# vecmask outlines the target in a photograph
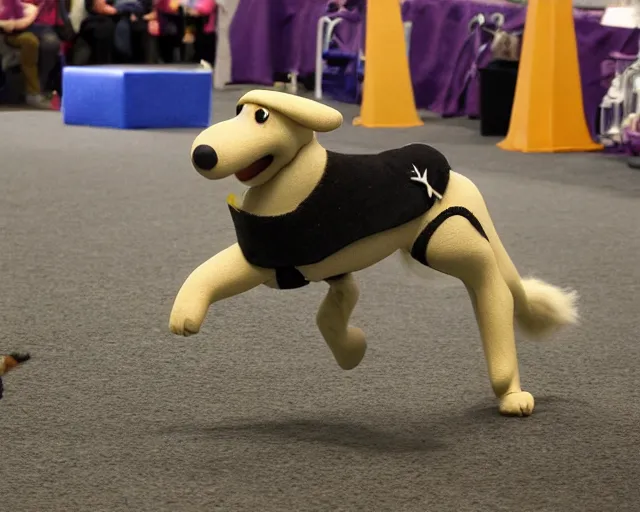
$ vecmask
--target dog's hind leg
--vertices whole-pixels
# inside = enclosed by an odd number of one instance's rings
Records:
[[[479,208],[476,212],[492,246],[501,273],[513,295],[515,303],[515,320],[522,332],[532,339],[544,339],[561,328],[576,323],[578,318],[577,303],[577,292],[561,288],[536,278],[522,278],[502,243],[485,208]]]
[[[321,333],[332,352],[336,361],[341,368],[347,370],[355,368],[362,360],[366,351],[366,343],[363,331],[358,328],[349,326],[349,321],[359,297],[359,289],[351,273],[337,278],[327,280],[330,286],[317,314],[317,324]]]
[[[534,400],[530,393],[521,391],[514,328],[514,301],[513,296],[502,274],[492,247],[478,227],[471,223],[476,218],[454,215],[447,218],[432,232],[426,247],[425,262],[434,269],[460,279],[468,289],[473,304],[485,354],[491,384],[494,392],[500,401],[500,413],[507,415],[527,416],[533,412]]]

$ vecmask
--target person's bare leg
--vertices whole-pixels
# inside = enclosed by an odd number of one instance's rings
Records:
[[[427,260],[432,268],[460,279],[466,285],[473,304],[482,341],[491,384],[496,397],[500,400],[500,412],[505,415],[528,416],[533,412],[534,400],[530,394],[521,390],[514,331],[514,302],[513,297],[498,267],[495,256],[489,242],[480,235],[464,217],[451,217],[438,228],[429,242],[427,250]]]
[[[355,368],[362,360],[366,351],[366,343],[363,331],[358,328],[349,326],[349,321],[359,297],[359,291],[353,275],[349,274],[340,278],[328,281],[330,288],[317,313],[317,324],[321,333],[332,352],[336,361],[341,368],[347,370]]]

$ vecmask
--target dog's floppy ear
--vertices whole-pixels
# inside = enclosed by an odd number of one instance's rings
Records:
[[[238,105],[255,104],[280,113],[301,125],[316,132],[327,132],[335,130],[342,125],[343,117],[339,111],[318,102],[291,94],[268,90],[254,90],[247,93],[238,101]]]

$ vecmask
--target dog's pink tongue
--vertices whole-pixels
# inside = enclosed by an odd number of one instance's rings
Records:
[[[270,164],[272,160],[272,156],[267,156],[255,162],[246,168],[236,173],[237,178],[241,181],[248,181],[255,177],[267,168]]]

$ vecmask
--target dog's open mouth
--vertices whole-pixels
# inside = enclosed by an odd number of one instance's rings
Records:
[[[270,166],[274,159],[273,155],[268,155],[254,162],[246,168],[239,171],[235,173],[236,176],[240,181],[245,182],[250,180],[254,178]]]

